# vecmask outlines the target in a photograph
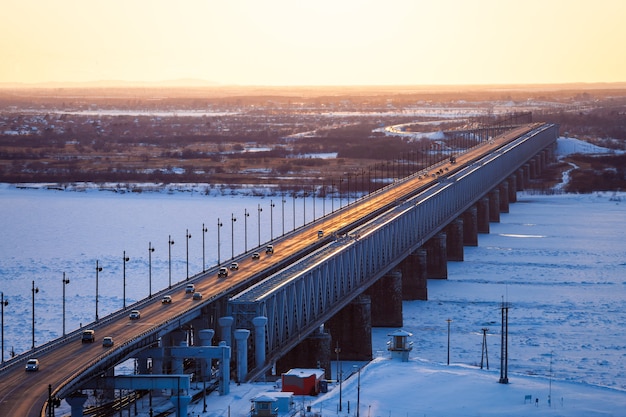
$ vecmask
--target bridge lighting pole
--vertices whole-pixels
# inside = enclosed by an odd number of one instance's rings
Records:
[[[275,205],[271,199],[270,202],[270,241],[273,241],[273,209],[275,206]]]
[[[186,279],[189,280],[189,240],[192,236],[189,232],[187,228],[186,231],[186,275],[187,273]]]
[[[339,183],[339,201],[340,205],[339,209],[343,208],[342,207],[342,188],[343,178],[340,178]]]
[[[350,205],[350,174],[347,174],[347,205]]]
[[[258,207],[258,247],[262,246],[261,245],[261,215],[262,209],[259,202]]]
[[[295,190],[292,195],[293,197],[292,202],[293,200],[293,230],[297,229],[296,228],[296,210],[295,203],[296,197]]]
[[[358,375],[357,390],[357,400],[356,417],[360,417],[360,378],[361,368],[356,365],[353,365],[354,368],[357,368]]]
[[[303,225],[306,225],[306,204],[307,192],[303,190]]]
[[[449,317],[447,320],[446,318],[447,324],[447,365],[451,364],[450,363],[450,324],[452,320]]]
[[[284,211],[286,200],[285,201],[285,196],[283,193],[282,202],[282,234],[284,237],[285,231],[285,220]]]
[[[65,305],[66,307],[65,298],[65,288],[67,284],[69,284],[70,280],[65,278],[65,272],[63,272],[62,285],[63,283],[62,302],[62,334],[64,338],[66,335],[65,316],[66,318],[65,311]]]
[[[151,256],[153,251],[154,253],[155,248],[151,246],[151,242],[149,242],[149,246],[148,250],[149,256],[149,298],[153,297],[152,296],[151,285]]]
[[[231,213],[231,259],[234,259],[234,223],[235,223],[237,219],[235,218],[233,213]]]
[[[313,221],[315,221],[316,217],[315,202],[316,204],[316,194],[315,189],[314,187],[312,191],[312,195],[313,213]]]
[[[4,300],[4,292],[0,293],[0,315],[1,321],[0,325],[1,333],[1,349],[0,347],[1,353],[1,361],[3,364],[4,360],[4,307],[8,305],[9,304],[8,300]]]
[[[334,201],[335,183],[333,179],[331,182],[331,188],[332,192],[331,197],[331,213],[334,213]]]
[[[250,215],[248,211],[247,213],[247,209],[244,208],[244,253],[247,253],[247,219],[249,216]]]
[[[339,382],[339,410],[341,413],[342,409],[342,373],[341,364],[339,360],[339,353],[341,352],[341,348],[339,347],[337,342],[337,344],[335,348],[335,352],[337,356],[337,378]]]
[[[171,239],[171,235],[168,235],[168,260],[169,284],[169,288],[173,287],[172,286],[171,275],[171,246],[174,245],[175,242]]]
[[[95,319],[96,323],[99,320],[98,311],[99,293],[98,295],[99,283],[99,272],[101,272],[103,268],[99,266],[98,260],[96,260],[96,289],[95,310]]]
[[[205,264],[206,266],[205,259],[205,234],[208,230],[205,226],[204,222],[202,225],[202,242],[203,262],[203,266],[202,271],[205,272],[206,270]]]
[[[33,279],[32,284],[32,336],[32,350],[36,349],[35,348],[35,294],[39,292],[39,288],[35,286],[35,282]]]
[[[220,258],[220,229],[223,225],[223,223],[221,223],[219,217],[217,220],[217,245],[218,257],[217,261],[218,267],[221,263]]]
[[[129,260],[129,257],[126,256],[125,251],[123,251],[123,309],[126,309],[126,264]]]

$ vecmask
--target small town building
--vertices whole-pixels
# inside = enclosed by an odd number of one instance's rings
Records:
[[[316,395],[320,393],[323,385],[323,380],[325,372],[323,369],[312,369],[294,368],[283,374],[282,375],[282,392],[291,392],[295,395]]]
[[[412,336],[412,333],[399,329],[387,335],[393,337],[388,343],[388,349],[391,353],[392,359],[400,359],[404,362],[408,362],[409,352],[412,350],[413,342],[408,342],[408,337]]]

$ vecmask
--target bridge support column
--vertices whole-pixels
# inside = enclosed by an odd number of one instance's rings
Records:
[[[338,345],[341,349],[340,358],[343,360],[372,360],[371,321],[371,301],[369,296],[365,295],[361,295],[354,300],[328,321],[326,328],[329,329],[333,342],[333,346]]]
[[[232,332],[232,327],[234,320],[234,318],[230,316],[219,317],[218,321],[221,331],[221,340],[226,342],[227,346],[232,346],[232,338],[231,340]]]
[[[214,336],[215,332],[213,329],[203,329],[198,331],[198,335],[200,346],[207,347],[212,346],[212,340]],[[210,376],[211,362],[204,358],[195,358],[201,361],[201,375],[203,376],[203,380],[208,380],[207,376]]]
[[[488,193],[489,203],[489,221],[497,223],[500,222],[500,194],[498,189],[494,189]]]
[[[529,179],[532,179],[530,180],[537,178],[537,169],[536,158],[535,160],[534,158],[529,161]]]
[[[427,264],[428,278],[437,279],[447,279],[447,267],[446,244],[446,233],[438,233],[426,242],[425,248],[427,252]]]
[[[371,327],[402,327],[403,323],[402,310],[402,273],[399,271],[391,271],[384,276],[372,285],[366,292],[370,296],[371,302]]]
[[[519,168],[515,173],[517,190],[523,191],[525,186],[524,168]]]
[[[509,213],[509,183],[505,180],[498,186],[499,192],[499,209],[500,213]]]
[[[529,162],[527,162],[522,166],[523,172],[523,179],[524,189],[527,189],[530,183],[531,175],[531,166]]]
[[[421,248],[412,253],[403,261],[399,265],[402,276],[402,300],[427,300],[427,252]]]
[[[514,203],[517,202],[517,179],[516,175],[512,175],[507,178],[508,184],[508,198],[510,203]]]
[[[236,329],[234,332],[234,336],[236,343],[236,377],[237,383],[245,382],[245,378],[248,372],[248,364],[247,359],[248,351],[247,340],[250,334],[250,331],[246,329]]]
[[[266,325],[268,320],[267,317],[262,316],[258,316],[251,319],[254,326],[254,336],[255,362],[255,366],[259,367],[265,364],[266,356],[266,342],[265,335]]]
[[[88,394],[75,393],[65,398],[65,401],[70,405],[71,409],[71,417],[83,417],[83,407],[88,398]]]
[[[331,378],[331,368],[330,364],[331,358],[331,335],[323,330],[323,327],[321,327],[306,338],[278,361],[276,365],[276,370],[278,374],[282,374],[293,368],[309,368],[324,369],[326,378]]]
[[[463,261],[464,259],[463,219],[460,217],[454,220],[446,226],[445,230],[446,236],[446,249],[447,261]]]
[[[489,199],[486,195],[477,202],[477,221],[478,233],[484,233],[488,234],[490,230],[489,214],[490,208],[489,203]]]
[[[164,350],[164,354],[162,362],[161,367],[162,372],[171,373],[177,373],[174,370],[175,366],[169,353],[168,347],[175,346],[180,346],[181,343],[186,340],[186,333],[181,330],[175,330],[161,338],[161,343]]]
[[[191,401],[191,396],[187,395],[178,395],[170,397],[171,403],[175,405],[176,409],[176,416],[188,416],[188,405]]]
[[[477,211],[477,207],[478,206],[474,205],[469,208],[462,214],[463,224],[463,242],[464,246],[478,246],[478,228]]]

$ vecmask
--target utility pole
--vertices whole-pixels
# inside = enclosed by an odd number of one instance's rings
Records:
[[[501,357],[500,376],[499,383],[508,384],[508,313],[509,307],[508,303],[503,301],[501,308],[502,321],[501,340]]]
[[[487,371],[489,368],[488,356],[487,347],[487,342],[486,337],[488,329],[489,328],[482,328],[483,336],[482,348],[481,355],[481,364],[480,368],[483,369],[483,360],[485,357],[486,361],[486,365]]]

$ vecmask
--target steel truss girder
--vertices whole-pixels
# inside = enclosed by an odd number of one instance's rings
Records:
[[[553,143],[558,135],[558,125],[544,125],[476,163],[448,177],[441,178],[437,185],[406,201],[359,228],[350,235],[339,239],[330,245],[338,246],[335,251],[312,266],[293,273],[286,282],[257,298],[247,300],[245,291],[229,300],[229,309],[238,327],[253,329],[249,324],[253,317],[264,316],[268,318],[266,330],[266,351],[269,357],[277,357],[285,353],[409,255],[499,184],[540,151]],[[266,364],[256,364],[257,369]]]

